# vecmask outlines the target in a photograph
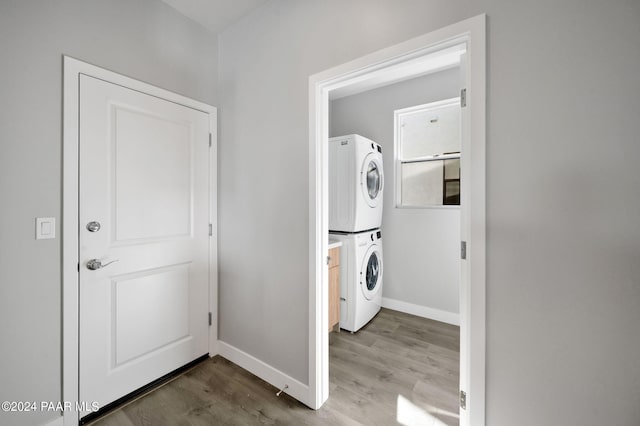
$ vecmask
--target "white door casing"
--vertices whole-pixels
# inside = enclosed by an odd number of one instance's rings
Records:
[[[75,425],[87,412],[76,409],[98,401],[100,407],[208,353],[212,356],[218,354],[217,327],[217,177],[216,108],[104,69],[64,56],[63,205],[63,400],[72,404],[62,412],[64,425]],[[95,271],[86,268],[92,258],[104,263],[119,260]],[[90,232],[85,225],[93,220],[100,223],[100,231]]]
[[[373,53],[314,75],[309,78],[309,138],[310,142],[309,205],[309,393],[304,402],[316,410],[327,400],[329,393],[328,337],[324,331],[328,313],[327,271],[324,262],[328,252],[328,166],[328,142],[329,96],[331,92],[352,94],[379,86],[380,82],[389,83],[424,74],[428,70],[435,70],[452,52],[466,51],[466,61],[463,65],[463,83],[466,93],[467,109],[463,113],[462,155],[461,179],[468,184],[462,192],[461,209],[461,239],[467,242],[466,259],[461,264],[461,324],[461,336],[460,387],[466,394],[466,407],[459,410],[461,425],[485,425],[485,303],[486,265],[485,182],[486,72],[485,68],[486,48],[486,15],[479,15]]]

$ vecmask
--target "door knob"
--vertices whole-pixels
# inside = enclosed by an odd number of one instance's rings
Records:
[[[105,264],[101,264],[103,263],[98,259],[92,259],[88,261],[86,265],[87,269],[92,270],[97,270],[105,267],[111,264],[120,261],[117,259],[109,262]]]
[[[95,232],[99,231],[101,227],[100,223],[96,221],[91,221],[93,222],[89,222],[86,226],[86,229],[91,232]]]

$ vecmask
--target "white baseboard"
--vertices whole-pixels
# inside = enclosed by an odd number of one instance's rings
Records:
[[[49,422],[44,424],[43,426],[63,426],[64,423],[63,418],[64,417],[60,416],[55,419]]]
[[[222,341],[218,341],[219,355],[229,360],[269,383],[279,390],[288,385],[288,388],[284,392],[308,406],[310,406],[309,396],[309,386],[304,384],[249,354],[241,350]]]
[[[382,307],[410,314],[459,326],[460,324],[460,318],[459,314],[418,305],[393,299],[386,298],[382,297]]]

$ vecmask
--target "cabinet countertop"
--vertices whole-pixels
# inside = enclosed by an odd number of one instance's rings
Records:
[[[328,248],[329,250],[335,248],[340,247],[343,245],[342,241],[340,241],[329,239],[329,243]]]

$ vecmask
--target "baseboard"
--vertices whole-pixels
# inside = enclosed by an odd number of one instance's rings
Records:
[[[249,354],[233,346],[218,340],[218,345],[219,355],[229,360],[269,383],[279,390],[284,388],[286,384],[287,388],[284,392],[308,406],[311,406],[309,402],[309,386],[304,384]]]
[[[458,326],[460,325],[460,318],[459,314],[418,305],[393,299],[386,298],[382,297],[382,307],[410,314]]]
[[[42,425],[44,426],[63,426],[64,423],[63,418],[64,417],[60,416],[55,419],[46,423]]]

